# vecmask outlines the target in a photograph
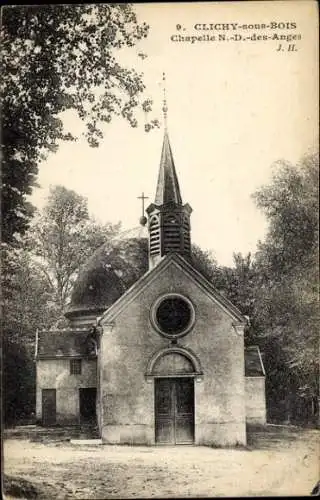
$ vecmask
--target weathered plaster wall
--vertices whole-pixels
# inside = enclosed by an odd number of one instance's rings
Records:
[[[82,373],[79,375],[70,375],[70,359],[51,359],[47,360],[37,360],[37,382],[36,405],[36,416],[39,421],[42,417],[42,389],[56,389],[56,399],[57,423],[79,423],[79,388],[92,387],[96,387],[97,382],[97,378],[96,374],[97,370],[95,359],[89,360],[82,360]]]
[[[169,345],[170,341],[159,334],[152,325],[149,315],[151,306],[160,295],[170,292],[180,293],[191,300],[196,310],[196,320],[193,330],[184,337],[178,340],[178,345],[190,348],[200,359],[204,375],[202,382],[195,382],[195,443],[200,444],[225,445],[246,444],[245,425],[244,349],[242,336],[236,333],[232,325],[233,319],[207,296],[203,290],[186,276],[184,272],[172,263],[130,303],[121,312],[115,321],[113,327],[105,325],[101,343],[101,355],[103,361],[101,367],[102,412],[101,421],[102,437],[106,442],[117,443],[154,443],[154,382],[148,383],[144,376],[148,361],[156,351]]]
[[[266,409],[265,386],[265,377],[245,377],[246,397],[246,419],[248,423],[262,424],[266,424]]]

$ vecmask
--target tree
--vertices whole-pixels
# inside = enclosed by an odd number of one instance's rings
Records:
[[[44,209],[43,214],[38,216],[33,223],[29,237],[29,247],[32,254],[37,257],[37,262],[53,293],[55,302],[62,313],[70,294],[74,282],[81,265],[90,257],[97,248],[117,234],[121,224],[114,225],[110,224],[98,225],[88,214],[87,199],[61,186],[54,186],[50,191],[47,204]]]
[[[35,399],[35,365],[34,361],[36,330],[52,328],[60,319],[79,267],[99,246],[118,232],[119,225],[99,225],[89,217],[86,199],[60,186],[55,186],[51,191],[44,213],[35,219],[31,228],[24,238],[22,248],[16,248],[7,244],[3,244],[3,274],[2,279],[3,301],[3,336],[4,370],[3,378],[5,390],[4,400],[5,423],[13,422],[25,415],[29,416],[34,409]]]
[[[314,257],[318,250],[318,176],[319,172],[318,155],[310,154],[303,157],[296,166],[284,161],[275,162],[272,181],[269,186],[264,186],[253,195],[258,207],[265,213],[269,223],[268,235],[265,242],[261,244],[259,250],[260,260],[265,259],[264,268],[273,276],[288,274],[297,266],[314,266]]]
[[[256,287],[258,273],[255,261],[251,254],[243,255],[240,253],[233,253],[233,259],[234,263],[232,267],[223,266],[220,270],[222,277],[222,292],[234,305],[238,307],[242,314],[248,317],[249,321],[245,329],[245,340],[246,344],[251,345],[258,342],[259,331],[257,328],[255,313]]]
[[[195,268],[214,285],[217,289],[221,289],[224,285],[224,279],[221,271],[214,256],[212,251],[202,250],[197,244],[192,244],[192,263]]]
[[[274,405],[278,406],[282,400],[287,419],[298,418],[297,409],[302,412],[307,403],[316,413],[316,400],[319,389],[319,348],[318,323],[318,155],[306,155],[296,166],[283,161],[276,163],[272,182],[267,186],[262,187],[255,195],[256,202],[266,215],[269,221],[269,228],[265,242],[259,244],[256,260],[258,275],[255,291],[256,299],[254,310],[255,321],[262,334],[265,351],[269,354],[265,357],[269,374],[269,391],[273,396]]]
[[[240,253],[234,253],[233,255],[234,267],[222,267],[222,272],[224,279],[223,288],[230,301],[239,308],[244,315],[252,316],[254,297],[254,286],[256,273],[253,259],[250,252],[245,257]]]
[[[16,249],[4,244],[2,251],[2,260],[4,272],[2,278],[2,297],[3,307],[2,330],[4,403],[3,408],[6,423],[13,422],[25,415],[30,415],[34,409],[35,397],[35,370],[34,355],[36,330],[48,327],[57,318],[58,312],[49,286],[37,264],[33,262],[28,253],[22,249]]]
[[[17,244],[20,236],[25,233],[34,209],[26,199],[36,182],[39,162],[51,151],[56,151],[60,140],[75,140],[74,135],[64,129],[61,113],[73,109],[86,125],[86,136],[91,146],[97,146],[103,135],[99,123],[110,122],[113,116],[121,116],[133,126],[137,126],[135,110],[142,100],[144,86],[141,75],[133,69],[128,69],[119,62],[122,47],[132,48],[149,33],[146,23],[139,24],[132,6],[125,4],[10,6],[2,11],[1,43],[2,47],[2,77],[1,82],[3,159],[2,178],[2,212],[3,216],[2,237],[4,242]],[[143,110],[147,112],[151,110],[151,100],[141,102]],[[153,120],[145,125],[147,130],[157,125],[157,121]]]

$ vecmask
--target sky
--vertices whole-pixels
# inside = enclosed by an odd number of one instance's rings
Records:
[[[270,182],[273,163],[280,159],[296,162],[307,152],[314,151],[318,141],[318,67],[317,14],[315,2],[306,0],[298,2],[291,1],[257,2],[134,4],[138,19],[151,25],[149,36],[134,48],[119,50],[116,55],[120,63],[143,73],[146,86],[145,96],[154,100],[153,116],[161,117],[163,93],[161,73],[166,72],[166,89],[168,109],[168,130],[183,201],[192,205],[192,242],[212,251],[220,265],[232,265],[233,252],[254,252],[258,241],[265,237],[267,226],[266,218],[257,208],[251,195],[263,185]],[[91,148],[81,136],[83,125],[71,111],[63,115],[65,127],[81,138],[75,143],[62,143],[58,151],[39,166],[39,188],[35,188],[31,200],[40,210],[44,206],[51,185],[60,184],[88,198],[89,213],[100,222],[121,222],[124,230],[137,226],[141,212],[141,201],[137,199],[143,190],[151,203],[154,199],[163,138],[163,127],[146,133],[144,129],[145,116],[140,116],[140,127],[134,128],[119,118],[103,126],[104,136],[99,148]],[[216,37],[214,41],[176,41],[178,36]],[[275,35],[296,35],[296,40],[282,41],[271,39]],[[141,50],[149,56],[143,60],[136,56]],[[243,36],[241,41],[229,39],[235,35]],[[223,33],[230,41],[216,39]],[[260,35],[266,35],[268,40],[256,40]],[[294,44],[294,51],[288,49],[289,44]]]

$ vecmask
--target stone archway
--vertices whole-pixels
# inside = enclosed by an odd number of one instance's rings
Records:
[[[154,381],[154,410],[155,442],[159,444],[190,444],[194,442],[195,432],[194,381],[194,379],[202,375],[200,362],[193,352],[188,349],[174,346],[162,349],[154,354],[149,361],[147,366],[146,375],[147,380]]]
[[[164,376],[181,376],[183,375],[197,377],[197,379],[201,379],[203,373],[201,367],[200,361],[196,355],[189,349],[176,346],[171,346],[161,349],[152,355],[148,363],[145,375],[147,380],[151,380],[155,377]]]

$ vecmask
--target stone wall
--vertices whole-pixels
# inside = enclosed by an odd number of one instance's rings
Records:
[[[247,423],[262,424],[266,424],[266,409],[265,386],[265,377],[245,377],[246,397],[246,417]]]
[[[204,379],[195,382],[195,443],[220,446],[242,444],[246,444],[245,423],[244,348],[242,335],[236,332],[233,326],[234,319],[172,261],[169,266],[156,276],[140,294],[126,304],[112,325],[103,324],[104,331],[101,341],[101,384],[102,402],[100,424],[104,442],[117,443],[154,444],[155,437],[154,421],[154,382],[146,380],[145,373],[149,359],[159,350],[170,345],[170,340],[161,336],[154,328],[150,319],[150,310],[155,300],[163,294],[172,292],[181,294],[190,299],[195,308],[196,318],[193,329],[184,337],[177,341],[178,345],[192,350],[200,360]]]
[[[79,423],[79,388],[96,387],[97,382],[96,371],[97,373],[96,360],[82,360],[82,373],[79,375],[70,375],[70,359],[51,359],[47,360],[41,359],[37,361],[37,383],[36,406],[36,417],[39,422],[42,418],[42,389],[56,389],[56,415],[58,424],[75,424]]]

